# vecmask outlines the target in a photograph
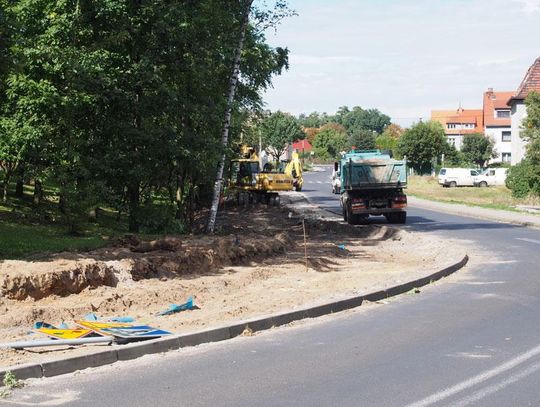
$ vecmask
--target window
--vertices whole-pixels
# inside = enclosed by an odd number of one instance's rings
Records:
[[[453,138],[449,138],[448,141],[449,144],[455,147],[456,143],[456,139],[452,137]]]
[[[470,170],[470,175],[472,176],[476,176],[478,175],[478,171],[476,170]]]
[[[496,110],[496,117],[499,118],[510,118],[510,110],[498,110],[500,109]]]
[[[502,131],[502,142],[510,142],[511,140],[511,131]]]
[[[466,129],[472,129],[476,126],[472,123],[465,123],[464,125],[463,123],[463,128]]]
[[[502,153],[502,157],[501,155],[502,161],[504,163],[510,163],[511,161],[511,153]]]
[[[447,128],[449,129],[453,129],[457,128],[457,124],[455,123],[447,123]]]

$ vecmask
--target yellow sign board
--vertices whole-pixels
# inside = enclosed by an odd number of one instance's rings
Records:
[[[89,329],[61,329],[39,328],[38,331],[50,337],[61,339],[78,339],[86,336],[94,332]]]

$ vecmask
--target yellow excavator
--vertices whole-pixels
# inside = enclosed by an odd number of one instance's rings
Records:
[[[259,157],[255,148],[245,145],[240,145],[240,158],[234,159],[230,162],[228,186],[230,191],[234,193],[239,204],[244,205],[250,203],[263,203],[276,206],[280,203],[279,192],[282,191],[301,190],[303,185],[302,170],[302,166],[297,153],[293,153],[292,160],[285,167],[284,172],[279,172],[273,171],[271,165],[267,165],[261,170]]]

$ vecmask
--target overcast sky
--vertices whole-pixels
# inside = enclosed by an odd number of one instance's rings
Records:
[[[407,125],[421,117],[429,118],[431,109],[455,109],[461,104],[464,108],[481,108],[483,92],[489,87],[502,91],[511,91],[517,88],[528,68],[540,54],[540,0],[289,0],[289,5],[300,15],[288,19],[279,27],[277,33],[267,32],[267,39],[272,46],[287,46],[290,51],[290,70],[273,79],[274,87],[268,91],[265,97],[268,109],[286,111],[296,114],[315,111],[333,113],[342,105],[378,109],[391,116],[396,123]]]

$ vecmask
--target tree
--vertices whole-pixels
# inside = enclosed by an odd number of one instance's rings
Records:
[[[261,32],[267,28],[272,26],[276,26],[280,20],[294,13],[289,10],[285,1],[278,0],[275,4],[274,9],[269,11],[262,9],[252,8],[253,0],[245,0],[242,2],[241,15],[241,24],[238,34],[238,43],[234,50],[234,55],[232,67],[232,72],[229,79],[228,95],[225,107],[225,111],[223,128],[221,140],[221,147],[222,151],[218,163],[207,227],[207,232],[213,233],[214,229],[223,182],[223,174],[227,150],[233,105],[240,71],[240,67],[244,45],[250,22],[250,16],[252,13],[256,24],[260,25]],[[276,59],[276,64],[270,66],[270,73],[280,73],[282,68],[287,64],[286,52],[277,51],[280,57]],[[264,78],[267,83],[270,79]]]
[[[313,112],[308,115],[304,114],[300,114],[298,118],[300,125],[304,127],[310,127],[319,128],[327,123],[331,121],[331,117],[324,113]]]
[[[397,148],[400,155],[406,157],[413,169],[420,174],[427,173],[431,170],[432,164],[445,150],[447,144],[444,130],[440,124],[433,121],[421,122],[414,125],[409,129],[406,130],[398,142]]]
[[[465,159],[469,162],[474,163],[480,167],[484,167],[486,163],[489,159],[497,157],[497,153],[494,149],[494,141],[490,138],[482,134],[477,133],[473,134],[467,134],[464,136],[463,143],[461,150]]]
[[[444,162],[440,163],[446,166],[460,166],[469,165],[470,163],[468,163],[462,152],[457,150],[454,145],[447,143],[446,144],[442,154],[444,154]]]
[[[365,110],[358,106],[355,106],[352,110],[342,115],[341,122],[339,123],[346,127],[348,134],[351,135],[356,131],[361,130],[370,130],[379,134],[381,134],[387,126],[391,124],[390,117],[381,113],[378,109],[371,109]]]
[[[313,144],[313,149],[316,156],[323,160],[334,159],[338,157],[340,152],[346,150],[347,140],[346,133],[331,127],[321,129],[315,138]]]
[[[509,175],[510,179],[507,184],[510,189],[512,189],[514,195],[524,196],[525,186],[530,187],[528,192],[536,196],[540,196],[540,93],[533,91],[527,97],[525,101],[527,109],[527,115],[524,119],[522,125],[523,130],[520,135],[527,143],[525,159],[516,168],[512,168]]]
[[[303,129],[303,130],[306,136],[305,138],[306,138],[312,145],[317,134],[320,130],[319,128],[311,127],[307,127]]]
[[[404,131],[404,129],[400,126],[396,124],[392,123],[386,127],[383,132],[382,135],[386,137],[392,138],[397,140],[398,139],[403,135]]]
[[[356,129],[348,138],[348,143],[352,148],[353,146],[357,149],[362,150],[367,150],[374,149],[376,146],[375,138],[376,140],[376,133],[371,130],[363,129]]]
[[[289,114],[278,111],[263,118],[260,124],[260,129],[263,145],[268,153],[272,154],[277,161],[287,149],[287,145],[297,140],[303,139],[307,136],[302,130],[296,118]]]

